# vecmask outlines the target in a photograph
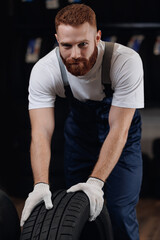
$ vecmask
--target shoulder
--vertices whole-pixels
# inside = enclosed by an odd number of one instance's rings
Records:
[[[45,91],[49,92],[54,89],[54,92],[57,88],[57,85],[59,88],[59,84],[61,88],[61,84],[62,86],[61,79],[61,72],[60,72],[58,60],[56,54],[55,49],[53,49],[53,50],[43,57],[36,62],[31,71],[29,82],[29,89],[34,89],[34,91],[44,92]]]
[[[54,49],[51,51],[43,57],[36,62],[32,69],[32,71],[43,71],[45,73],[48,71],[52,71],[56,69],[57,69],[58,63],[57,57],[56,54],[56,49]]]
[[[112,58],[111,65],[118,66],[116,67],[121,66],[122,66],[128,62],[133,63],[142,62],[140,55],[134,50],[129,47],[123,45],[118,43],[116,43],[115,42],[114,47]]]
[[[143,64],[140,56],[137,52],[130,48],[120,44],[116,43],[114,45],[114,49],[111,62],[111,74],[113,81],[115,81],[123,77],[125,79],[129,77],[129,76],[133,74],[135,78],[139,75],[143,75]]]
[[[30,84],[37,84],[42,87],[46,86],[50,87],[49,86],[54,84],[55,86],[61,79],[61,74],[57,57],[55,48],[53,50],[43,57],[36,62],[31,71],[30,78]]]

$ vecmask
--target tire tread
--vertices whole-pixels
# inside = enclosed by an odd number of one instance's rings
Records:
[[[20,240],[72,240],[83,239],[83,231],[84,227],[87,223],[89,218],[89,200],[86,194],[82,191],[71,193],[67,193],[66,190],[60,190],[55,192],[52,196],[53,208],[49,210],[45,210],[45,204],[42,202],[35,207],[30,216],[24,225]],[[111,240],[114,238],[107,238],[108,234],[111,236],[110,233],[104,232],[111,227],[100,226],[104,224],[102,219],[106,217],[104,223],[108,225],[109,217],[104,210],[105,213],[94,221],[96,223],[98,231],[102,231],[103,232],[98,234],[100,235],[100,240]],[[82,239],[81,237],[82,232]]]

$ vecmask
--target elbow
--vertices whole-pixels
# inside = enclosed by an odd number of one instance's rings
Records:
[[[128,129],[127,129],[122,133],[124,144],[123,142],[124,145],[124,147],[126,143],[128,138]]]
[[[127,141],[128,135],[128,129],[124,128],[118,129],[120,128],[111,128],[110,130],[110,134],[114,139],[114,141],[121,145],[123,147],[124,147]]]
[[[49,142],[50,144],[52,137],[52,133],[48,132],[49,131],[40,130],[36,131],[38,130],[32,130],[31,135],[31,142],[36,144],[37,143],[42,142],[46,141],[44,142]]]

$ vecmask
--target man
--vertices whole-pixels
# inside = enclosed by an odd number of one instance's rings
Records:
[[[102,63],[105,48],[105,44],[101,39],[101,31],[97,30],[95,13],[90,7],[83,4],[72,4],[60,10],[55,18],[56,36],[59,47],[53,50],[37,62],[33,68],[31,73],[29,87],[29,111],[32,129],[31,152],[31,162],[34,178],[34,188],[27,198],[21,219],[21,225],[22,227],[35,205],[44,200],[47,210],[53,207],[51,200],[51,193],[49,189],[49,173],[48,175],[51,152],[50,145],[52,136],[54,129],[54,103],[57,95],[69,98],[71,109],[65,124],[65,157],[64,162],[67,193],[81,190],[85,192],[89,198],[90,202],[90,221],[94,221],[100,213],[105,199],[112,223],[115,240],[139,239],[139,231],[135,208],[138,201],[141,184],[142,172],[142,164],[140,140],[141,140],[141,119],[137,109],[144,107],[143,81],[143,69],[142,62],[139,55],[131,49],[117,43],[114,46],[111,61],[110,72],[111,86],[104,86],[101,79]],[[58,58],[59,53],[64,68],[66,74],[61,74]]]

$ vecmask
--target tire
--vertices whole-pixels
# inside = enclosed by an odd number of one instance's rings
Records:
[[[113,240],[112,229],[110,220],[108,212],[105,206],[104,206],[102,211],[95,221],[91,222],[88,221],[89,215],[89,202],[88,198],[84,192],[66,193],[66,190],[60,190],[53,193],[52,199],[54,207],[50,210],[46,210],[43,201],[35,207],[27,221],[25,223],[22,231],[20,240],[34,240],[32,239],[41,240],[91,240]]]
[[[20,222],[18,214],[16,209],[13,203],[7,194],[2,190],[0,190],[0,239],[3,240],[18,240],[20,237],[20,233],[21,231],[20,226]]]

